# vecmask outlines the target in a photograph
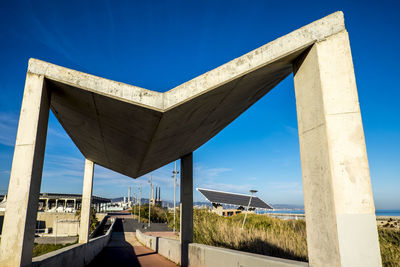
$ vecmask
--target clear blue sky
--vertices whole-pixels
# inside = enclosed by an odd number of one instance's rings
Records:
[[[0,193],[7,190],[28,59],[33,57],[73,69],[146,88],[163,92],[313,21],[339,10],[344,12],[347,30],[349,31],[368,152],[375,202],[378,209],[400,209],[400,137],[399,38],[400,20],[398,14],[400,6],[398,1],[229,1],[5,1],[0,6]],[[259,189],[258,195],[270,203],[303,204],[299,150],[293,80],[290,76],[214,138],[194,153],[195,186],[245,193],[251,188]],[[52,114],[50,119],[41,192],[81,193],[84,159]],[[148,176],[134,180],[97,166],[95,170],[94,194],[107,197],[117,197],[127,193],[127,186],[142,183],[144,187],[144,196],[148,195]],[[172,199],[171,164],[153,172],[154,183],[162,186],[163,199]],[[197,192],[194,200],[204,200]]]

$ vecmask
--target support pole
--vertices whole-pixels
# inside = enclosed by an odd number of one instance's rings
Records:
[[[87,243],[89,239],[90,223],[90,219],[91,203],[93,183],[94,163],[86,158],[85,163],[84,177],[82,197],[81,215],[80,222],[79,239],[79,243]]]
[[[310,266],[381,266],[381,261],[374,205],[367,156],[352,59],[347,31],[343,31],[313,45],[310,50],[300,57],[294,65],[294,78],[298,119],[299,136],[306,220],[308,253]]]
[[[181,266],[185,267],[189,265],[188,252],[189,247],[189,243],[193,243],[193,153],[189,153],[181,158],[181,175],[180,198],[181,203],[180,208],[180,231],[181,253]]]
[[[141,214],[141,206],[142,190],[142,184],[140,184],[139,195],[140,193],[139,198],[139,208],[138,217],[138,221],[140,224]]]
[[[153,195],[153,190],[152,179],[152,175],[150,175],[150,181],[149,179],[150,189],[149,205],[149,212],[148,227],[152,226],[151,225],[151,206],[152,200],[151,202]]]
[[[9,184],[8,194],[0,247],[0,266],[29,266],[32,260],[33,247],[38,205],[41,182],[49,113],[50,95],[45,86],[43,76],[34,74],[28,72],[26,78],[25,86],[16,140]]]
[[[179,172],[177,170],[177,165],[175,160],[173,175],[174,183],[174,202],[173,206],[174,208],[174,218],[173,216],[174,220],[173,231],[174,233],[176,230],[176,193],[177,179],[177,175]]]

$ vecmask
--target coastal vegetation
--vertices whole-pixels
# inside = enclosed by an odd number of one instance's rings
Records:
[[[398,229],[383,227],[378,227],[380,247],[381,251],[382,262],[383,266],[392,267],[400,267],[400,230]]]
[[[284,220],[263,215],[252,214],[248,214],[245,225],[242,231],[241,226],[243,220],[244,214],[240,214],[229,217],[223,217],[205,210],[194,209],[194,242],[214,246],[221,247],[277,257],[302,261],[308,261],[306,234],[306,225],[304,220]],[[382,262],[384,267],[400,267],[400,232],[399,228],[379,226],[378,228]],[[177,219],[178,224],[177,228],[179,231],[179,216]],[[173,223],[170,220],[170,228]],[[389,225],[398,225],[393,223]],[[177,212],[178,217],[180,212]]]
[[[214,246],[239,250],[254,253],[295,260],[304,261],[308,261],[307,252],[305,222],[304,220],[283,220],[266,216],[254,214],[248,214],[245,225],[243,230],[241,230],[244,214],[240,214],[229,217],[223,217],[213,213],[203,210],[194,210],[194,242]]]

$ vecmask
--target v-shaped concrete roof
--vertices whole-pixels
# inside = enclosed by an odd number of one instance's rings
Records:
[[[329,36],[345,30],[343,12],[337,12],[286,35],[164,93],[153,91],[87,74],[34,59],[29,60],[28,72],[44,75],[47,88],[51,90],[51,109],[72,140],[85,157],[100,165],[125,175],[136,178],[167,164],[195,150],[213,137],[292,72],[292,63],[300,54],[315,43]]]

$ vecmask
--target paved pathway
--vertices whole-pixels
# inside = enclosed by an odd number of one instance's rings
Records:
[[[156,267],[163,266],[167,267],[172,266],[176,267],[177,265],[144,246],[137,241],[135,232],[126,231],[131,228],[126,226],[126,217],[124,221],[120,218],[115,223],[113,232],[109,243],[103,250],[88,266],[92,267],[97,266],[110,266],[114,267],[121,266],[131,266]]]

